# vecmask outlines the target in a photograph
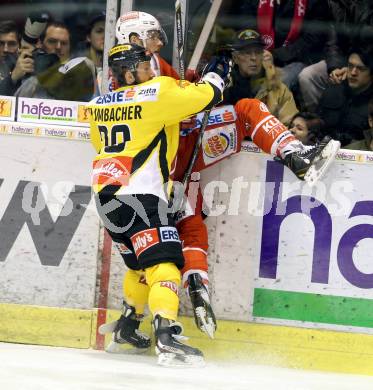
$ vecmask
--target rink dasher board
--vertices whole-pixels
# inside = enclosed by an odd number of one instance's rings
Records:
[[[320,330],[314,328],[331,326],[320,322],[301,323],[299,320],[253,316],[253,310],[270,311],[272,307],[268,300],[276,301],[271,295],[265,296],[267,304],[263,305],[254,300],[255,292],[278,291],[288,293],[289,289],[281,289],[281,280],[254,276],[260,269],[260,261],[251,263],[257,247],[249,248],[252,252],[248,263],[244,245],[257,236],[261,226],[250,229],[253,217],[241,225],[227,218],[244,217],[244,212],[237,215],[213,217],[208,218],[210,233],[210,277],[214,308],[219,318],[219,327],[216,341],[211,341],[195,329],[192,318],[182,319],[194,345],[202,347],[207,356],[238,357],[253,359],[253,361],[286,366],[371,374],[372,361],[371,356],[372,347],[370,335]],[[84,242],[98,243],[98,219],[92,208],[88,206],[59,265],[63,268],[66,254],[69,266],[56,271],[54,265],[41,265],[41,258],[47,259],[48,252],[43,252],[43,245],[38,245],[38,252],[28,227],[24,225],[4,262],[9,268],[1,270],[0,277],[10,270],[13,274],[1,281],[2,293],[8,294],[8,288],[14,293],[9,301],[0,296],[1,305],[0,337],[3,341],[79,347],[84,348],[95,345],[95,309],[82,310],[78,308],[92,308],[97,266],[97,246],[84,249]],[[57,177],[73,183],[82,187],[89,187],[90,163],[94,153],[89,143],[68,138],[69,142],[64,142],[58,137],[0,135],[4,152],[0,158],[3,176],[0,188],[0,219],[4,224],[4,213],[21,181],[45,184],[47,188],[54,188]],[[248,154],[244,153],[210,169],[207,175],[229,175],[229,169],[253,168],[254,176],[263,184],[263,173],[269,161],[251,145]],[[63,203],[67,198],[66,187],[57,187],[57,198],[44,196],[53,222],[56,222]],[[349,151],[345,156],[349,163],[342,161],[348,180],[356,166],[363,167],[370,162],[350,162],[355,154]],[[336,329],[369,332],[370,328],[330,324]],[[344,295],[330,295],[334,297],[365,299],[356,288],[349,296],[343,289]],[[110,290],[112,306],[120,307],[121,295]],[[112,286],[115,279],[121,285],[123,269],[118,263],[117,272],[110,280]],[[250,323],[246,321],[263,321],[279,324],[288,323],[294,327]],[[278,275],[281,275],[284,255],[278,261]],[[187,300],[183,299],[182,308],[184,312],[190,311]],[[333,291],[341,287],[333,278]],[[301,294],[309,292],[294,288],[294,292]],[[298,329],[303,324],[315,329]],[[300,274],[295,275],[301,283],[304,276]],[[230,270],[224,259],[231,259]],[[245,235],[241,237],[242,230],[239,226],[244,226]],[[227,321],[223,319],[235,319],[243,322]],[[229,354],[233,341],[235,349]],[[366,186],[372,188],[370,183],[365,179]],[[234,248],[227,246],[227,242],[234,244]],[[14,255],[9,260],[8,255],[13,251]],[[368,200],[360,195],[359,201]],[[87,191],[81,191],[80,195],[87,195]],[[23,325],[29,332],[21,331]],[[361,156],[355,161],[364,161]],[[20,285],[11,285],[18,280]],[[67,294],[62,285],[69,289]],[[366,159],[368,155],[358,154]],[[120,313],[114,312],[114,319]],[[364,364],[360,359],[363,353]],[[73,267],[81,265],[79,270]],[[370,223],[370,218],[363,217]]]
[[[226,319],[234,317],[238,320],[366,333],[373,333],[372,307],[373,291],[373,267],[371,262],[373,250],[373,179],[371,174],[373,153],[341,150],[336,161],[318,186],[311,191],[307,184],[298,181],[290,171],[259,151],[252,143],[243,146],[242,152],[206,170],[202,176],[202,187],[206,194],[215,190],[213,202],[208,206],[214,211],[219,206],[227,209],[220,215],[207,218],[210,244],[209,258],[213,303],[217,317]],[[239,182],[247,183],[240,193],[233,188]],[[315,207],[315,198],[320,207]]]
[[[57,136],[28,135],[6,134],[2,131],[0,138],[2,149],[0,156],[1,171],[0,176],[0,302],[10,303],[90,309],[94,306],[98,255],[99,221],[91,196],[90,173],[94,151],[89,142],[80,142],[79,138],[64,138]],[[75,134],[86,129],[62,129]],[[12,123],[7,124],[1,123],[0,128],[19,125]],[[41,128],[45,126],[30,125],[29,129]],[[46,126],[49,130],[57,127]]]
[[[372,296],[370,286],[369,257],[371,252],[370,227],[371,215],[354,215],[350,218],[351,211],[357,207],[371,212],[371,186],[369,173],[373,153],[341,151],[337,161],[315,192],[315,197],[322,199],[324,209],[329,210],[333,205],[338,215],[329,217],[326,211],[320,222],[331,224],[329,237],[324,231],[322,240],[313,240],[313,226],[309,218],[293,213],[277,223],[277,236],[263,229],[264,221],[276,220],[276,216],[263,215],[261,201],[267,196],[265,182],[281,184],[283,188],[271,188],[275,193],[286,192],[285,200],[300,194],[306,198],[312,195],[306,185],[296,181],[291,173],[265,156],[251,143],[243,145],[243,153],[204,171],[204,183],[215,179],[226,185],[215,202],[228,205],[231,215],[211,216],[207,221],[210,231],[210,276],[216,313],[220,318],[288,324],[323,327],[371,333],[370,306]],[[3,220],[7,206],[19,191],[24,189],[20,183],[43,183],[44,192],[57,192],[57,198],[46,199],[50,216],[48,225],[53,226],[62,210],[62,205],[67,196],[66,188],[72,183],[89,183],[90,162],[94,152],[88,143],[80,143],[75,138],[64,134],[79,134],[80,129],[66,127],[62,137],[60,133],[24,132],[31,136],[27,141],[9,128],[18,124],[2,124],[13,137],[4,136],[2,143],[9,154],[2,155],[4,172],[11,173],[11,178],[2,181],[1,190],[5,201],[0,209]],[[4,288],[2,300],[6,302],[32,303],[61,306],[88,307],[93,298],[84,301],[69,292],[67,300],[65,295],[50,294],[50,288],[59,286],[60,280],[54,273],[63,262],[63,245],[57,256],[42,250],[43,240],[39,240],[35,248],[34,235],[38,237],[38,232],[27,233],[27,229],[24,225],[21,232],[26,236],[17,236],[24,246],[17,250],[17,245],[9,244],[12,234],[7,233],[7,256],[11,255],[21,261],[26,258],[39,259],[48,275],[47,288],[45,292],[46,300],[36,301],[27,290],[26,302],[22,296],[23,286],[14,286],[15,298],[12,289]],[[119,307],[121,300],[122,261],[113,249],[109,296],[109,307]],[[340,240],[352,229],[364,230],[368,235],[360,249],[357,245],[353,253],[359,257],[348,263],[340,249]],[[88,229],[90,233],[98,230],[97,216],[88,197],[88,185],[83,185],[87,201],[83,221],[84,227],[86,217],[94,219],[95,229]],[[74,260],[76,255],[83,259],[92,252],[82,250],[81,243],[78,238],[79,247],[66,258]],[[246,184],[237,199],[237,191],[233,191],[232,182],[240,176]],[[182,296],[181,312],[185,314],[191,314],[189,301]],[[350,267],[356,261],[360,269],[355,269],[351,276],[345,269],[345,262]],[[347,204],[338,203],[341,194],[340,188],[346,190]],[[16,158],[12,153],[21,146],[24,160]],[[277,238],[277,248],[264,246],[268,242],[276,241],[273,237]],[[226,276],[235,287],[227,292]],[[71,173],[81,168],[75,180],[71,181]],[[4,275],[11,271],[12,262],[7,261],[6,271]],[[93,276],[93,262],[84,262],[92,267],[89,274]],[[28,124],[33,131],[41,126]],[[70,139],[72,143],[58,142],[62,139]],[[25,287],[30,287],[30,280],[26,278]],[[91,249],[95,252],[98,244],[94,243]],[[319,219],[314,217],[319,230]],[[248,167],[246,171],[242,173],[242,167]],[[54,275],[57,281],[54,286]],[[77,264],[73,261],[67,264]]]
[[[206,362],[223,361],[265,365],[322,371],[369,375],[373,375],[373,339],[370,335],[293,327],[222,320],[218,320],[218,328],[213,341],[195,328],[193,317],[180,317],[185,333],[189,338],[188,344],[201,349],[204,353]],[[88,310],[5,304],[0,304],[0,341],[7,342],[78,348],[96,348],[97,309]],[[117,310],[108,310],[107,315],[108,322],[117,319],[121,313]],[[150,320],[148,316],[141,326],[141,330],[149,334],[151,331]],[[152,347],[147,353],[156,359]],[[106,345],[111,341],[110,333],[105,340]],[[108,359],[114,358],[108,355]]]

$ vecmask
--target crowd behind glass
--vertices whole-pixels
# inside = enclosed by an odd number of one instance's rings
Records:
[[[358,1],[330,0],[278,0],[274,1],[242,0],[238,1],[224,1],[201,59],[199,68],[213,55],[223,52],[233,57],[234,67],[231,84],[224,93],[224,103],[233,104],[242,98],[257,98],[266,103],[272,113],[290,128],[296,136],[306,144],[313,144],[326,134],[340,140],[343,148],[373,151],[373,103],[372,94],[373,64],[373,5],[371,0]],[[105,30],[105,12],[98,10],[86,15],[81,26],[71,27],[71,20],[60,20],[54,16],[52,10],[33,12],[21,23],[16,20],[0,18],[0,95],[83,101],[88,101],[100,93]],[[194,48],[196,33],[201,30],[205,18],[191,18],[201,2],[191,1],[190,20],[186,33],[189,39],[186,51],[189,57]],[[168,13],[154,8],[152,14],[172,32],[172,9]],[[169,46],[161,53],[171,53]]]

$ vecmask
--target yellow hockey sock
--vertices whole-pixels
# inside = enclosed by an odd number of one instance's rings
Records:
[[[149,287],[146,282],[145,275],[144,271],[136,271],[129,269],[125,274],[123,280],[123,293],[124,299],[127,303],[135,308],[137,314],[143,314],[145,306],[148,302],[149,291]]]
[[[162,263],[146,269],[145,272],[147,282],[150,288],[148,304],[153,317],[158,314],[165,318],[172,320],[176,320],[178,312],[179,303],[178,288],[181,278],[179,269],[172,263]]]

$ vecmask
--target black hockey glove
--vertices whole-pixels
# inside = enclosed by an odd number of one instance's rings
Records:
[[[225,86],[229,85],[231,80],[232,62],[231,58],[227,56],[213,56],[210,61],[205,67],[203,70],[202,75],[204,75],[210,72],[213,72],[217,74],[223,79]]]

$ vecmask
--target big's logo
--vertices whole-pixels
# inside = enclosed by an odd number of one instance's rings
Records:
[[[160,242],[157,230],[156,228],[151,228],[153,229],[148,229],[135,234],[131,237],[131,241],[137,257],[138,257],[145,251],[151,247],[159,243]]]

